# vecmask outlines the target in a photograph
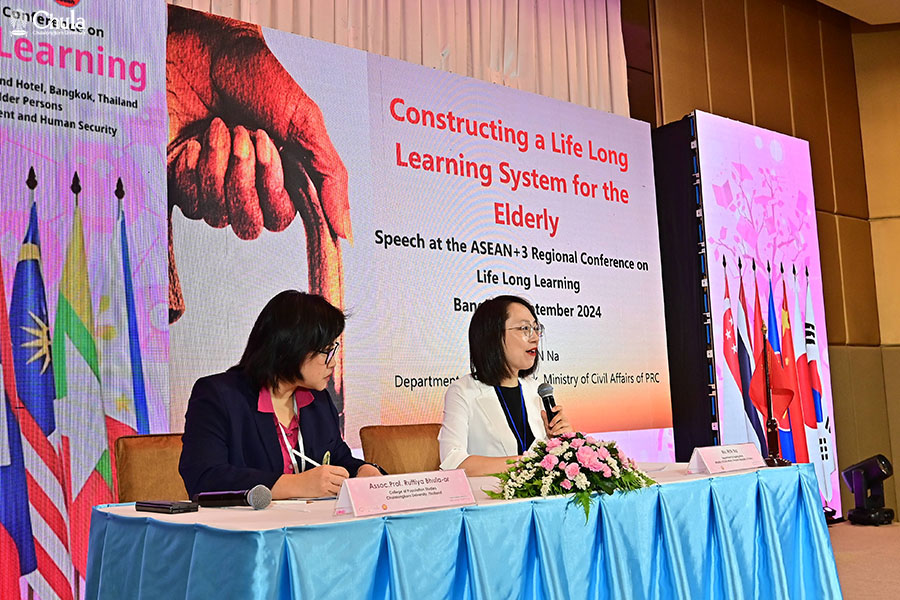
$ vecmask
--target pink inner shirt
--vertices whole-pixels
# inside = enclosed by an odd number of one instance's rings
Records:
[[[296,412],[313,402],[314,398],[311,392],[307,390],[299,390],[294,392],[294,399],[297,409],[289,424],[285,429],[286,436],[291,447],[296,448],[298,444],[299,432],[299,416]],[[271,413],[277,430],[282,427],[275,413],[269,388],[263,387],[259,394],[257,410],[264,413]],[[290,452],[284,441],[284,437],[279,432],[277,436],[283,460],[283,473],[289,474],[294,472]]]

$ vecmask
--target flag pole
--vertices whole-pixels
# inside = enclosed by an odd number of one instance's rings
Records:
[[[35,203],[35,191],[38,184],[33,166],[30,166],[28,174],[25,184],[29,190],[29,195],[30,205]],[[27,596],[29,600],[32,600],[35,596],[35,592],[30,582],[27,582]],[[18,397],[13,400],[19,404],[14,408],[19,409],[21,405],[24,408],[22,401]]]
[[[767,435],[768,455],[765,460],[767,466],[772,467],[788,466],[793,464],[781,457],[778,427],[776,419],[774,417],[774,412],[768,358],[768,350],[769,346],[768,335],[768,329],[765,323],[761,322],[761,328],[763,335],[763,362],[765,378],[765,382],[767,409],[767,418],[766,425]],[[767,270],[771,279],[771,266],[767,261]]]
[[[123,199],[125,195],[123,184],[120,176],[117,180],[116,186],[114,194],[118,201],[117,210],[121,213],[123,206]]]
[[[75,171],[73,177],[70,189],[73,193],[75,197],[75,203],[77,207],[79,200],[79,195],[82,190],[79,177],[77,171]]]

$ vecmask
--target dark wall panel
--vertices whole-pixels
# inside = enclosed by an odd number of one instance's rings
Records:
[[[716,114],[745,122],[753,122],[750,87],[750,78],[744,6],[743,0],[718,0],[704,3],[704,15],[706,38],[706,51],[709,77],[710,111]]]
[[[868,214],[859,111],[851,34],[848,17],[829,8],[820,7],[820,20],[829,128],[830,134],[836,210],[837,214],[866,218]]]
[[[817,224],[822,272],[827,336],[829,344],[847,344],[846,325],[844,314],[844,302],[842,290],[842,280],[840,256],[840,248],[837,229],[837,218],[833,214],[817,211]]]
[[[880,336],[875,285],[874,263],[870,227],[868,220],[849,217],[837,216],[838,236],[840,246],[842,279],[844,295],[847,341],[849,345],[879,345]]]
[[[746,0],[746,6],[749,53],[750,57],[754,114],[753,124],[790,135],[793,133],[787,63],[787,58],[782,3],[775,0]]]
[[[831,167],[830,145],[828,133],[822,57],[816,4],[809,2],[798,0],[785,2],[785,28],[787,44],[788,68],[794,129],[794,135],[809,141],[817,209],[834,213],[835,206]]]
[[[705,58],[702,0],[683,0],[678,2],[656,1],[656,21],[659,51],[659,78],[662,103],[662,122],[666,123],[678,120],[695,109],[709,111],[709,95]]]

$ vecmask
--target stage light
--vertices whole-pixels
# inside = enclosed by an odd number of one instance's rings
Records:
[[[878,454],[842,470],[842,476],[849,489],[854,493],[855,501],[855,508],[849,511],[848,518],[851,523],[869,525],[890,524],[894,517],[894,510],[890,508],[885,508],[883,481],[893,474],[892,465],[885,456]]]

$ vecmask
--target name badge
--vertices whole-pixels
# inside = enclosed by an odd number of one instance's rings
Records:
[[[344,479],[334,510],[334,515],[345,515],[351,513],[355,516],[365,516],[444,507],[470,505],[475,503],[471,487],[463,470],[451,470],[372,477],[361,477]]]
[[[688,473],[706,473],[711,474],[762,467],[765,463],[757,447],[752,443],[737,444],[694,448],[688,468]]]

